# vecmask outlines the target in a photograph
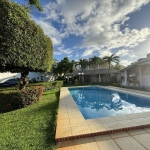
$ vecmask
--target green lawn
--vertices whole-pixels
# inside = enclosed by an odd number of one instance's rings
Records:
[[[25,108],[10,112],[6,113],[0,115],[0,150],[51,150],[55,149],[55,140],[54,142],[55,135],[55,131],[56,117],[58,105],[59,95],[59,90],[57,89],[53,89],[55,90],[50,90],[43,93],[41,100],[36,103]]]

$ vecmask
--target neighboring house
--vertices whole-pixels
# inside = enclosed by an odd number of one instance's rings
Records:
[[[82,73],[81,67],[79,70],[78,70],[72,73],[70,73],[66,74],[66,78],[68,78],[70,76],[74,76],[79,79],[80,82],[95,82],[95,75],[96,77],[96,82],[104,82],[108,81],[106,80],[108,72],[109,67],[108,63],[104,63],[103,65],[99,65],[99,63],[95,68],[95,74],[94,71],[94,66],[92,65],[88,65],[83,71]],[[120,77],[120,74],[118,70],[114,69],[110,69],[109,74],[110,72],[110,78],[117,76],[115,77],[117,77],[117,81],[119,81]]]
[[[129,66],[126,66],[128,67],[122,69],[121,71],[120,69],[121,75],[121,85],[124,86],[150,86],[150,52],[148,55],[147,53],[147,58],[143,58],[139,59],[138,60],[137,62],[133,63]]]
[[[33,80],[46,82],[47,81],[51,81],[55,80],[55,77],[52,72],[48,73],[33,72],[29,72],[29,76],[28,74],[29,80]],[[9,79],[16,78],[20,78],[21,74],[20,76],[20,73],[13,73],[7,72],[5,73],[0,73],[0,83],[1,83]]]

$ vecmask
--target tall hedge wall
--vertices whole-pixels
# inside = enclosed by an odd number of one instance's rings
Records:
[[[9,71],[13,72],[30,71],[43,71],[45,72],[50,71],[52,65],[53,51],[53,47],[51,39],[45,35],[44,35],[43,31],[31,18],[26,10],[15,2],[10,2],[7,0],[0,0],[0,72],[4,72]]]

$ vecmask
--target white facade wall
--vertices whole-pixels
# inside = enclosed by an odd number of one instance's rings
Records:
[[[142,75],[142,86],[150,86],[150,75]]]
[[[125,77],[126,76],[125,71],[123,72],[121,72],[121,78],[124,77],[124,80],[121,80],[121,84],[122,86],[126,86]]]
[[[29,76],[28,74],[29,80],[30,80],[34,78],[35,78],[36,81],[42,81],[46,82],[47,81],[51,81],[55,80],[55,78],[52,73],[43,73],[33,72],[29,72]],[[13,73],[8,72],[4,73],[0,73],[0,83],[4,82],[9,79],[16,78],[20,78],[21,74],[19,73]]]

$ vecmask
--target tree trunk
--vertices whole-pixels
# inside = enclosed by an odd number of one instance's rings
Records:
[[[24,89],[28,82],[28,78],[27,77],[29,73],[29,71],[23,71],[22,73],[21,71],[21,76],[20,80],[19,89],[20,90]]]

